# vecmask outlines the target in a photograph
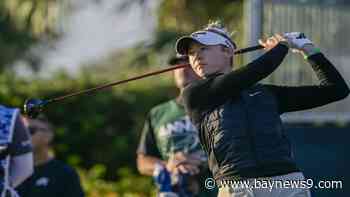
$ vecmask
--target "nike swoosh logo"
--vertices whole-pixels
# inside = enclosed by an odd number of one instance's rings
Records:
[[[250,96],[254,96],[257,95],[261,93],[261,91],[257,91],[259,92],[255,92],[248,95]]]

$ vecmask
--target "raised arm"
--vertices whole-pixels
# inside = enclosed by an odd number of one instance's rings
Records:
[[[309,44],[302,47],[298,52],[302,53],[307,59],[319,80],[319,84],[315,85],[294,87],[282,86],[271,86],[273,85],[266,86],[276,95],[279,105],[279,109],[280,113],[303,110],[309,109],[328,104],[332,102],[337,101],[343,99],[348,96],[350,91],[348,86],[343,78],[331,62],[311,44]]]
[[[250,87],[261,80],[265,78],[273,72],[282,62],[284,58],[288,52],[288,47],[283,44],[279,44],[267,52],[259,58],[255,60],[247,65],[239,69],[233,71],[227,74],[221,75],[215,78],[209,87],[208,92],[212,94],[216,94],[220,93],[225,94],[225,93],[231,96],[238,93],[242,90]]]
[[[219,105],[227,100],[227,99],[237,95],[239,95],[240,91],[253,85],[259,81],[263,79],[273,72],[281,63],[288,52],[288,48],[286,44],[279,43],[263,55],[257,59],[247,65],[243,67],[225,74],[217,74],[206,79],[198,81],[197,83],[192,84],[186,88],[183,93],[183,97],[187,108],[189,107],[193,110],[197,109],[198,107],[202,107],[206,108],[215,103]]]

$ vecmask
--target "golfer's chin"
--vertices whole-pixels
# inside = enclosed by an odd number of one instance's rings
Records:
[[[204,72],[205,71],[201,72],[199,76],[202,78],[207,78],[212,75],[216,73],[217,72],[208,72],[210,71]]]
[[[205,78],[206,74],[207,75],[205,71],[201,68],[198,69],[197,68],[195,73],[201,78]]]

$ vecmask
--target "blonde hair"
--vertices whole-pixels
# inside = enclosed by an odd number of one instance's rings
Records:
[[[223,20],[218,19],[216,20],[209,20],[209,21],[205,28],[203,29],[209,29],[213,28],[221,30],[223,33],[227,34],[228,37],[232,39],[233,35],[234,37],[236,33],[236,31],[231,31],[231,32],[227,29],[222,21]]]
[[[220,20],[209,20],[209,22],[206,27],[207,28],[217,28],[222,29],[226,31],[227,31],[227,30],[224,25],[222,21]]]

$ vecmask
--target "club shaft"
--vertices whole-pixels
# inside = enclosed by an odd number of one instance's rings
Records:
[[[162,73],[171,71],[176,69],[183,68],[189,66],[189,64],[180,64],[168,68],[155,71],[151,72],[138,76],[127,79],[114,82],[105,84],[100,86],[83,90],[69,94],[54,98],[47,100],[47,104],[60,101],[65,99],[83,94],[86,94],[91,93],[117,85],[125,83],[143,78],[155,75]],[[235,55],[257,50],[264,48],[264,47],[260,45],[256,45],[256,46],[249,47],[236,50],[234,53]]]
[[[155,75],[173,70],[186,67],[190,65],[188,64],[180,64],[175,66],[174,66],[164,69],[152,72],[151,72],[138,76],[127,79],[114,82],[105,84],[97,87],[91,88],[73,93],[58,97],[48,100],[47,103],[57,102],[58,101],[71,97],[83,94],[92,93],[96,91],[100,90],[113,86],[125,83],[143,78],[150,76]]]

